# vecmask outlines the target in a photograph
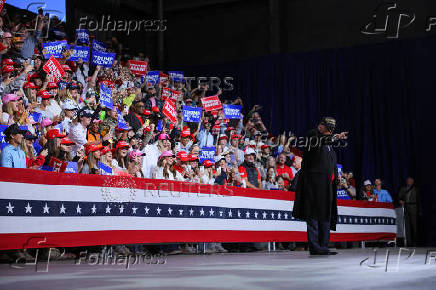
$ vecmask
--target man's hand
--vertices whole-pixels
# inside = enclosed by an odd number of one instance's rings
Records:
[[[48,148],[45,148],[47,149],[42,150],[40,154],[41,156],[46,157],[48,154]]]
[[[339,139],[347,139],[347,136],[348,132],[341,132],[340,134],[336,134],[334,135],[334,139],[338,140]]]

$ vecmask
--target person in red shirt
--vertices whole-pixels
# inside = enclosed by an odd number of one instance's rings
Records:
[[[291,168],[286,165],[285,166],[286,158],[285,154],[281,153],[278,158],[276,170],[277,172],[277,176],[281,176],[284,180],[284,185],[287,189],[292,179],[293,181],[294,176]]]

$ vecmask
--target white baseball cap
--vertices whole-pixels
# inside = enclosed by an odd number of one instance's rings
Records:
[[[255,150],[253,148],[249,147],[247,147],[244,152],[244,155],[256,154]]]
[[[364,186],[368,185],[372,185],[371,181],[369,180],[365,180],[363,184],[364,184]]]

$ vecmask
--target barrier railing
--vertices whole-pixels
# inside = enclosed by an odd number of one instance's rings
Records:
[[[99,245],[144,243],[209,242],[259,242],[306,241],[306,223],[292,218],[292,211],[294,196],[293,192],[277,191],[266,191],[233,187],[127,177],[60,173],[23,169],[0,168],[0,249],[9,249],[59,246],[63,247]],[[331,233],[331,241],[390,240],[395,239],[396,231],[395,210],[391,204],[356,201],[338,200],[338,222],[337,231]]]

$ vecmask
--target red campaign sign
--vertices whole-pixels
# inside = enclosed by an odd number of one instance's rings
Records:
[[[49,166],[52,167],[54,172],[61,172],[61,173],[65,172],[67,166],[67,162],[65,162],[57,158],[53,157],[51,157],[49,162]]]
[[[216,95],[213,96],[205,97],[201,99],[201,101],[205,110],[206,111],[210,111],[222,109],[222,105],[220,100],[218,96]]]
[[[183,93],[179,91],[173,90],[172,89],[172,93],[171,97],[174,101],[178,101],[177,100],[183,97]]]
[[[172,100],[171,99],[167,99],[163,107],[162,113],[174,124],[178,123],[177,122],[177,112],[176,107]]]
[[[172,93],[172,90],[169,88],[166,87],[162,88],[162,99],[165,100],[170,98]]]
[[[52,55],[51,55],[50,59],[47,61],[43,67],[43,70],[47,73],[51,73],[54,79],[54,82],[58,82],[63,77],[65,73],[63,69],[56,58]]]
[[[147,73],[148,62],[146,61],[133,60],[129,60],[129,68],[134,75],[141,76],[146,75]]]

